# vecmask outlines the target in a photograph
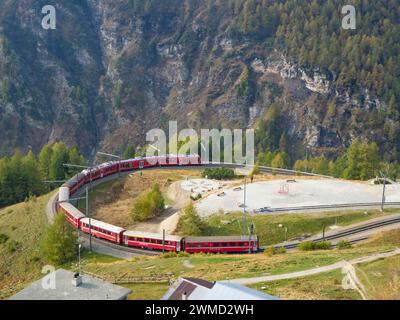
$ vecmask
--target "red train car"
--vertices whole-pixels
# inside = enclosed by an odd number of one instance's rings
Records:
[[[163,245],[163,236],[162,234],[142,232],[138,231],[125,231],[123,235],[123,243],[127,246],[141,248],[145,249],[160,250],[172,251],[179,252],[182,250],[182,238],[177,236],[169,235],[165,235],[165,241]]]
[[[251,239],[247,236],[222,236],[220,237],[188,237],[184,239],[184,247],[186,252],[191,253],[201,252],[218,253],[248,253],[250,248],[250,252],[259,252],[259,241],[257,236],[252,236]]]
[[[201,159],[199,155],[180,155],[178,158],[179,165],[182,166],[193,166],[200,165],[201,163]]]
[[[58,205],[59,209],[63,212],[68,222],[76,228],[78,229],[80,226],[80,220],[86,217],[85,216],[85,215],[71,204],[68,202],[60,202],[62,203],[58,203]]]
[[[93,219],[90,220],[91,228],[89,225],[89,218],[85,217],[86,218],[81,219],[80,228],[85,233],[89,234],[89,229],[91,229],[92,236],[110,241],[118,244],[122,244],[123,238],[123,233],[125,229],[115,226]]]

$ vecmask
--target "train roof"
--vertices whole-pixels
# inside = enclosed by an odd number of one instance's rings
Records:
[[[91,167],[82,171],[82,173],[86,175],[95,170],[96,170],[110,166],[114,165],[118,163],[118,161],[110,161],[108,162],[102,163],[98,165]]]
[[[81,179],[85,177],[84,173],[82,172],[79,173],[75,175],[64,183],[62,186],[63,187],[71,187],[81,180]]]
[[[186,237],[185,240],[186,243],[197,242],[232,242],[245,241],[249,241],[250,237],[248,236],[211,236],[207,237]],[[251,235],[251,240],[256,241],[259,239],[256,235]]]
[[[76,219],[78,219],[86,217],[84,214],[70,203],[68,202],[60,202],[59,205]]]
[[[133,161],[143,160],[150,159],[158,158],[163,157],[198,157],[200,156],[196,154],[194,155],[180,155],[169,154],[165,155],[154,156],[146,157],[139,157],[130,159],[126,159],[119,161],[122,163]]]
[[[92,228],[93,226],[109,231],[116,233],[120,233],[124,231],[125,231],[125,229],[97,220],[91,218],[91,224]],[[89,224],[89,218],[86,217],[81,220],[82,224],[83,223]]]
[[[163,240],[163,234],[161,233],[153,233],[138,231],[125,231],[124,234],[125,235],[129,237],[140,237],[147,238]],[[169,235],[166,234],[165,236],[165,240],[168,241],[179,241],[183,238],[179,236]]]

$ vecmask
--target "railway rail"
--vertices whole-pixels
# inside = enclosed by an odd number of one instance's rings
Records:
[[[357,208],[373,207],[380,206],[382,203],[357,203],[353,204],[341,204],[331,205],[309,206],[300,207],[278,208],[269,208],[268,212],[300,211],[303,210],[320,210],[324,209]],[[138,255],[159,255],[161,252],[122,246],[98,238],[92,237],[92,242],[106,250],[102,250],[107,252],[107,248],[121,253],[121,255],[127,254]],[[354,235],[365,231],[400,222],[400,217],[396,220],[390,220],[360,227],[325,237],[325,240],[333,240],[342,238],[349,235]],[[266,173],[273,174],[293,176],[294,175],[311,176],[331,179],[333,177],[304,172],[300,172],[292,170],[275,168],[260,166],[259,168],[261,173],[268,174]],[[51,222],[57,212],[58,195],[53,195],[48,202],[46,209],[49,222]],[[229,163],[214,163],[201,164],[201,167],[224,167],[234,169],[252,169],[252,166]],[[88,185],[91,188],[108,180],[120,178],[120,177],[132,173],[121,173],[112,175]],[[297,247],[299,243],[281,245],[288,249],[293,249]],[[400,202],[393,202],[391,203],[385,203],[386,206],[400,206]],[[172,166],[167,169],[190,169],[180,166]],[[89,236],[81,232],[81,237],[87,240]],[[149,170],[160,169],[156,167],[154,168],[143,168],[143,170]],[[361,240],[352,240],[353,244]],[[314,239],[312,241],[320,241],[323,239]]]
[[[351,236],[355,236],[355,235],[364,233],[368,231],[381,228],[387,226],[396,224],[400,224],[400,216],[390,217],[384,220],[379,221],[370,223],[366,223],[355,227],[347,228],[347,229],[323,236],[319,236],[315,238],[310,238],[308,241],[316,242],[338,240],[345,239]],[[278,248],[280,247],[284,247],[287,249],[294,249],[298,247],[301,242],[297,240],[296,242],[274,246]],[[359,238],[350,240],[349,243],[356,243],[368,239],[368,236],[362,236]]]

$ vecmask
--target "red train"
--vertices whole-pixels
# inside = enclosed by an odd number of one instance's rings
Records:
[[[121,245],[145,249],[172,251],[176,252],[185,251],[189,253],[207,252],[214,253],[253,253],[259,251],[259,241],[257,236],[250,237],[246,236],[212,237],[182,237],[170,235],[165,235],[164,240],[162,234],[151,233],[136,231],[128,231],[122,228],[115,226],[93,219],[89,219],[69,202],[70,195],[72,195],[85,184],[119,172],[131,171],[144,168],[170,166],[188,166],[201,165],[201,161],[199,156],[170,156],[164,156],[147,158],[133,159],[116,162],[105,163],[90,170],[85,170],[76,175],[64,184],[60,189],[58,207],[65,215],[67,220],[76,228],[87,234],[91,231],[92,236],[112,242]]]

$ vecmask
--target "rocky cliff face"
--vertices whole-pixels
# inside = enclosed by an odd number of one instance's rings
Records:
[[[376,124],[373,130],[366,129],[365,123],[371,111],[385,113],[386,103],[366,93],[360,98],[356,99],[332,80],[332,76],[317,69],[309,70],[297,65],[282,53],[249,40],[236,41],[229,32],[232,20],[221,11],[212,14],[202,1],[169,1],[169,7],[145,13],[134,9],[131,1],[86,0],[61,2],[57,4],[57,30],[43,30],[40,26],[42,1],[24,0],[11,5],[6,1],[0,4],[0,72],[0,152],[8,155],[14,148],[27,149],[30,145],[36,150],[49,141],[63,140],[70,145],[76,144],[89,156],[97,149],[119,153],[128,144],[143,145],[146,131],[158,127],[165,128],[170,120],[178,120],[179,127],[208,128],[241,128],[254,127],[273,103],[279,105],[283,121],[281,125],[288,138],[290,151],[294,154],[303,154],[305,145],[314,153],[335,154],[355,137],[362,136],[385,142],[384,130],[397,133],[397,125],[388,123],[385,129]]]

